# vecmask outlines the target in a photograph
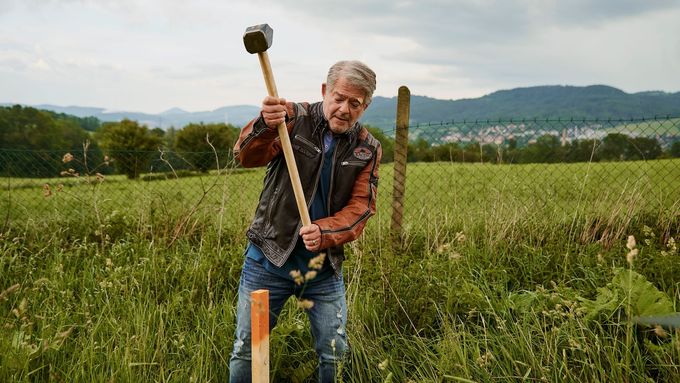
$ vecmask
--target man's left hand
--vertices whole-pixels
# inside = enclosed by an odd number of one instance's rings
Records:
[[[318,252],[321,247],[321,234],[319,226],[315,224],[310,224],[312,225],[304,226],[300,229],[299,233],[302,238],[306,248],[310,251],[314,252]]]

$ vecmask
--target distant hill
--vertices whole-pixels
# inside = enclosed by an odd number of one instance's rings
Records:
[[[159,127],[166,129],[170,127],[181,128],[190,123],[229,123],[236,126],[242,126],[259,114],[259,107],[244,105],[223,107],[212,111],[188,112],[178,108],[173,108],[159,114],[150,114],[138,112],[118,111],[111,111],[104,108],[89,107],[45,105],[27,105],[39,109],[81,117],[94,117],[103,122],[118,121],[125,119],[135,120],[152,128]],[[0,104],[0,106],[9,106],[13,104]]]
[[[622,119],[671,115],[676,117],[680,115],[680,92],[672,93],[653,91],[630,94],[609,86],[595,85],[586,87],[566,86],[540,86],[498,91],[479,98],[455,100],[442,100],[421,96],[411,96],[410,123],[421,123],[445,121],[457,121],[525,119],[568,118],[583,119]],[[372,104],[363,117],[363,122],[385,129],[395,127],[396,98],[374,97]]]
[[[603,84],[583,87],[569,86],[539,86],[498,91],[479,98],[455,100],[444,100],[421,96],[411,96],[411,123],[421,123],[447,121],[458,121],[491,120],[564,118],[587,119],[622,119],[671,115],[675,117],[680,116],[680,92],[672,93],[649,91],[630,94]],[[160,127],[166,129],[172,126],[180,128],[191,122],[217,123],[226,122],[238,126],[242,126],[259,113],[259,107],[247,105],[227,106],[210,111],[188,112],[179,108],[173,108],[159,114],[151,114],[121,111],[110,111],[103,108],[89,108],[73,106],[35,105],[34,107],[72,115],[79,117],[95,117],[102,121],[118,121],[126,118],[138,121],[151,127]],[[387,130],[395,126],[396,97],[388,98],[376,96],[363,118],[362,122]]]

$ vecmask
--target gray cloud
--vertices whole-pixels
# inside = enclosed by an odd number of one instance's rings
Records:
[[[241,37],[246,26],[269,21],[276,31],[271,57],[280,91],[293,99],[307,100],[317,97],[326,67],[340,57],[356,57],[375,67],[379,75],[378,94],[389,96],[402,84],[413,85],[412,92],[443,98],[475,97],[500,88],[557,83],[580,85],[597,82],[625,88],[678,90],[680,79],[673,68],[680,66],[680,3],[676,0],[412,0],[295,0],[198,0],[188,3],[182,0],[0,0],[0,73],[0,83],[9,84],[12,70],[25,81],[45,87],[57,77],[83,79],[82,86],[97,83],[98,92],[85,99],[113,97],[124,85],[140,94],[138,100],[116,97],[115,102],[143,102],[161,110],[177,105],[189,110],[200,102],[218,105],[229,102],[258,104],[264,89],[256,58],[244,53]],[[3,92],[12,92],[7,84]]]
[[[347,33],[370,34],[385,34],[391,36],[403,36],[415,38],[424,45],[435,45],[457,43],[471,44],[489,42],[500,42],[524,37],[543,28],[561,28],[590,27],[628,17],[638,16],[650,12],[680,8],[680,2],[672,0],[597,0],[548,1],[536,0],[488,0],[484,1],[466,0],[462,1],[436,0],[406,1],[380,0],[376,1],[352,0],[337,2],[321,2],[314,0],[289,0],[283,2],[282,8],[290,12],[296,12],[309,22],[324,26],[329,32],[342,31],[343,25],[347,25]]]

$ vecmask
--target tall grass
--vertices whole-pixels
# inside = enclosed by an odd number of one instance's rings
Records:
[[[363,236],[349,247],[345,269],[349,314],[350,357],[344,370],[351,382],[486,382],[490,381],[603,382],[677,381],[680,374],[680,333],[669,330],[663,337],[644,327],[630,325],[624,302],[606,317],[590,318],[584,300],[594,300],[611,281],[618,268],[626,268],[626,237],[635,235],[639,251],[632,268],[670,298],[680,312],[680,255],[670,239],[680,240],[680,166],[676,160],[639,163],[633,170],[614,164],[532,165],[512,166],[432,164],[409,164],[403,246],[395,248],[389,242],[391,167],[383,165],[377,215],[370,222]],[[154,181],[77,182],[56,192],[56,180],[43,180],[36,186],[4,190],[1,205],[8,216],[0,241],[0,381],[226,381],[233,334],[236,296],[245,243],[244,233],[256,205],[263,170]],[[316,363],[306,316],[289,301],[270,340],[273,381],[312,382]],[[52,196],[43,197],[42,183],[52,184]]]

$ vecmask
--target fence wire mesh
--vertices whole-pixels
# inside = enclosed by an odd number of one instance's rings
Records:
[[[548,216],[569,220],[580,214],[605,214],[616,210],[624,213],[629,206],[643,204],[651,213],[678,206],[680,199],[680,118],[652,118],[635,120],[525,120],[421,123],[410,126],[404,205],[406,226],[421,215],[463,218],[467,215],[483,215],[488,223]],[[142,232],[163,230],[171,236],[196,234],[202,226],[215,224],[240,231],[244,230],[252,216],[262,185],[265,169],[239,169],[229,151],[192,153],[168,151],[144,152],[140,151],[110,152],[79,150],[48,151],[0,149],[1,209],[0,228],[54,216],[63,221],[64,212],[70,217],[63,225],[88,225],[100,237],[131,228]],[[376,221],[385,224],[389,217],[390,201],[393,188],[394,128],[383,132],[373,129],[382,141],[384,150],[378,205],[379,217]]]

